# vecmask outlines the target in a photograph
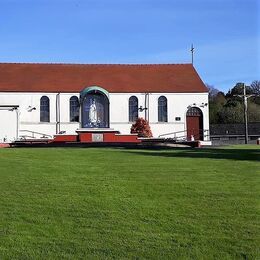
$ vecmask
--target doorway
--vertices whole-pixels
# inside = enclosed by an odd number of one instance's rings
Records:
[[[188,141],[197,140],[203,140],[203,116],[202,112],[199,108],[195,107],[190,107],[192,108],[189,108],[186,114],[186,118],[187,134],[187,139]]]

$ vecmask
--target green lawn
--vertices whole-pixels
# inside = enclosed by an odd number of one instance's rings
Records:
[[[260,242],[259,236],[260,152],[259,146],[235,146],[227,148],[209,149],[141,150],[117,149],[50,148],[20,149],[0,149],[0,259],[62,259],[83,258],[94,259],[125,258],[174,259],[178,258],[207,259],[255,259],[260,257],[258,249]]]

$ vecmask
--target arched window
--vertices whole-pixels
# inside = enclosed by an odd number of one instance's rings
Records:
[[[40,100],[40,122],[50,122],[50,111],[49,98],[46,96],[42,96]]]
[[[160,96],[158,100],[158,121],[161,122],[166,122],[168,121],[167,108],[167,98],[164,96]]]
[[[77,96],[72,96],[70,99],[70,122],[79,122],[79,100]]]
[[[196,107],[193,107],[189,108],[187,112],[187,116],[202,116],[202,113],[200,109]]]
[[[135,122],[138,117],[138,98],[135,96],[131,96],[129,99],[129,122]]]

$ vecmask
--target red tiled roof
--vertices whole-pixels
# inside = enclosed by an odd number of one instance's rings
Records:
[[[98,86],[103,88],[110,92],[118,93],[141,92],[164,92],[168,93],[203,92],[207,92],[207,89],[194,68],[192,64],[160,64],[132,65],[110,64],[45,64],[23,63],[0,63],[0,91],[9,92],[79,92],[85,88],[91,86]]]

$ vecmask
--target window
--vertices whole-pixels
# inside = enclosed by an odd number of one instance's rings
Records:
[[[167,98],[164,96],[160,96],[158,100],[158,121],[161,122],[166,122],[168,121],[167,108]]]
[[[138,117],[138,98],[135,96],[131,96],[129,99],[129,122],[135,122]]]
[[[40,122],[50,122],[50,113],[49,98],[46,96],[42,96],[40,100]]]
[[[79,122],[79,102],[78,97],[74,96],[73,95],[70,99],[70,122]]]
[[[196,107],[191,107],[187,112],[187,116],[202,116],[202,113],[200,109]]]

